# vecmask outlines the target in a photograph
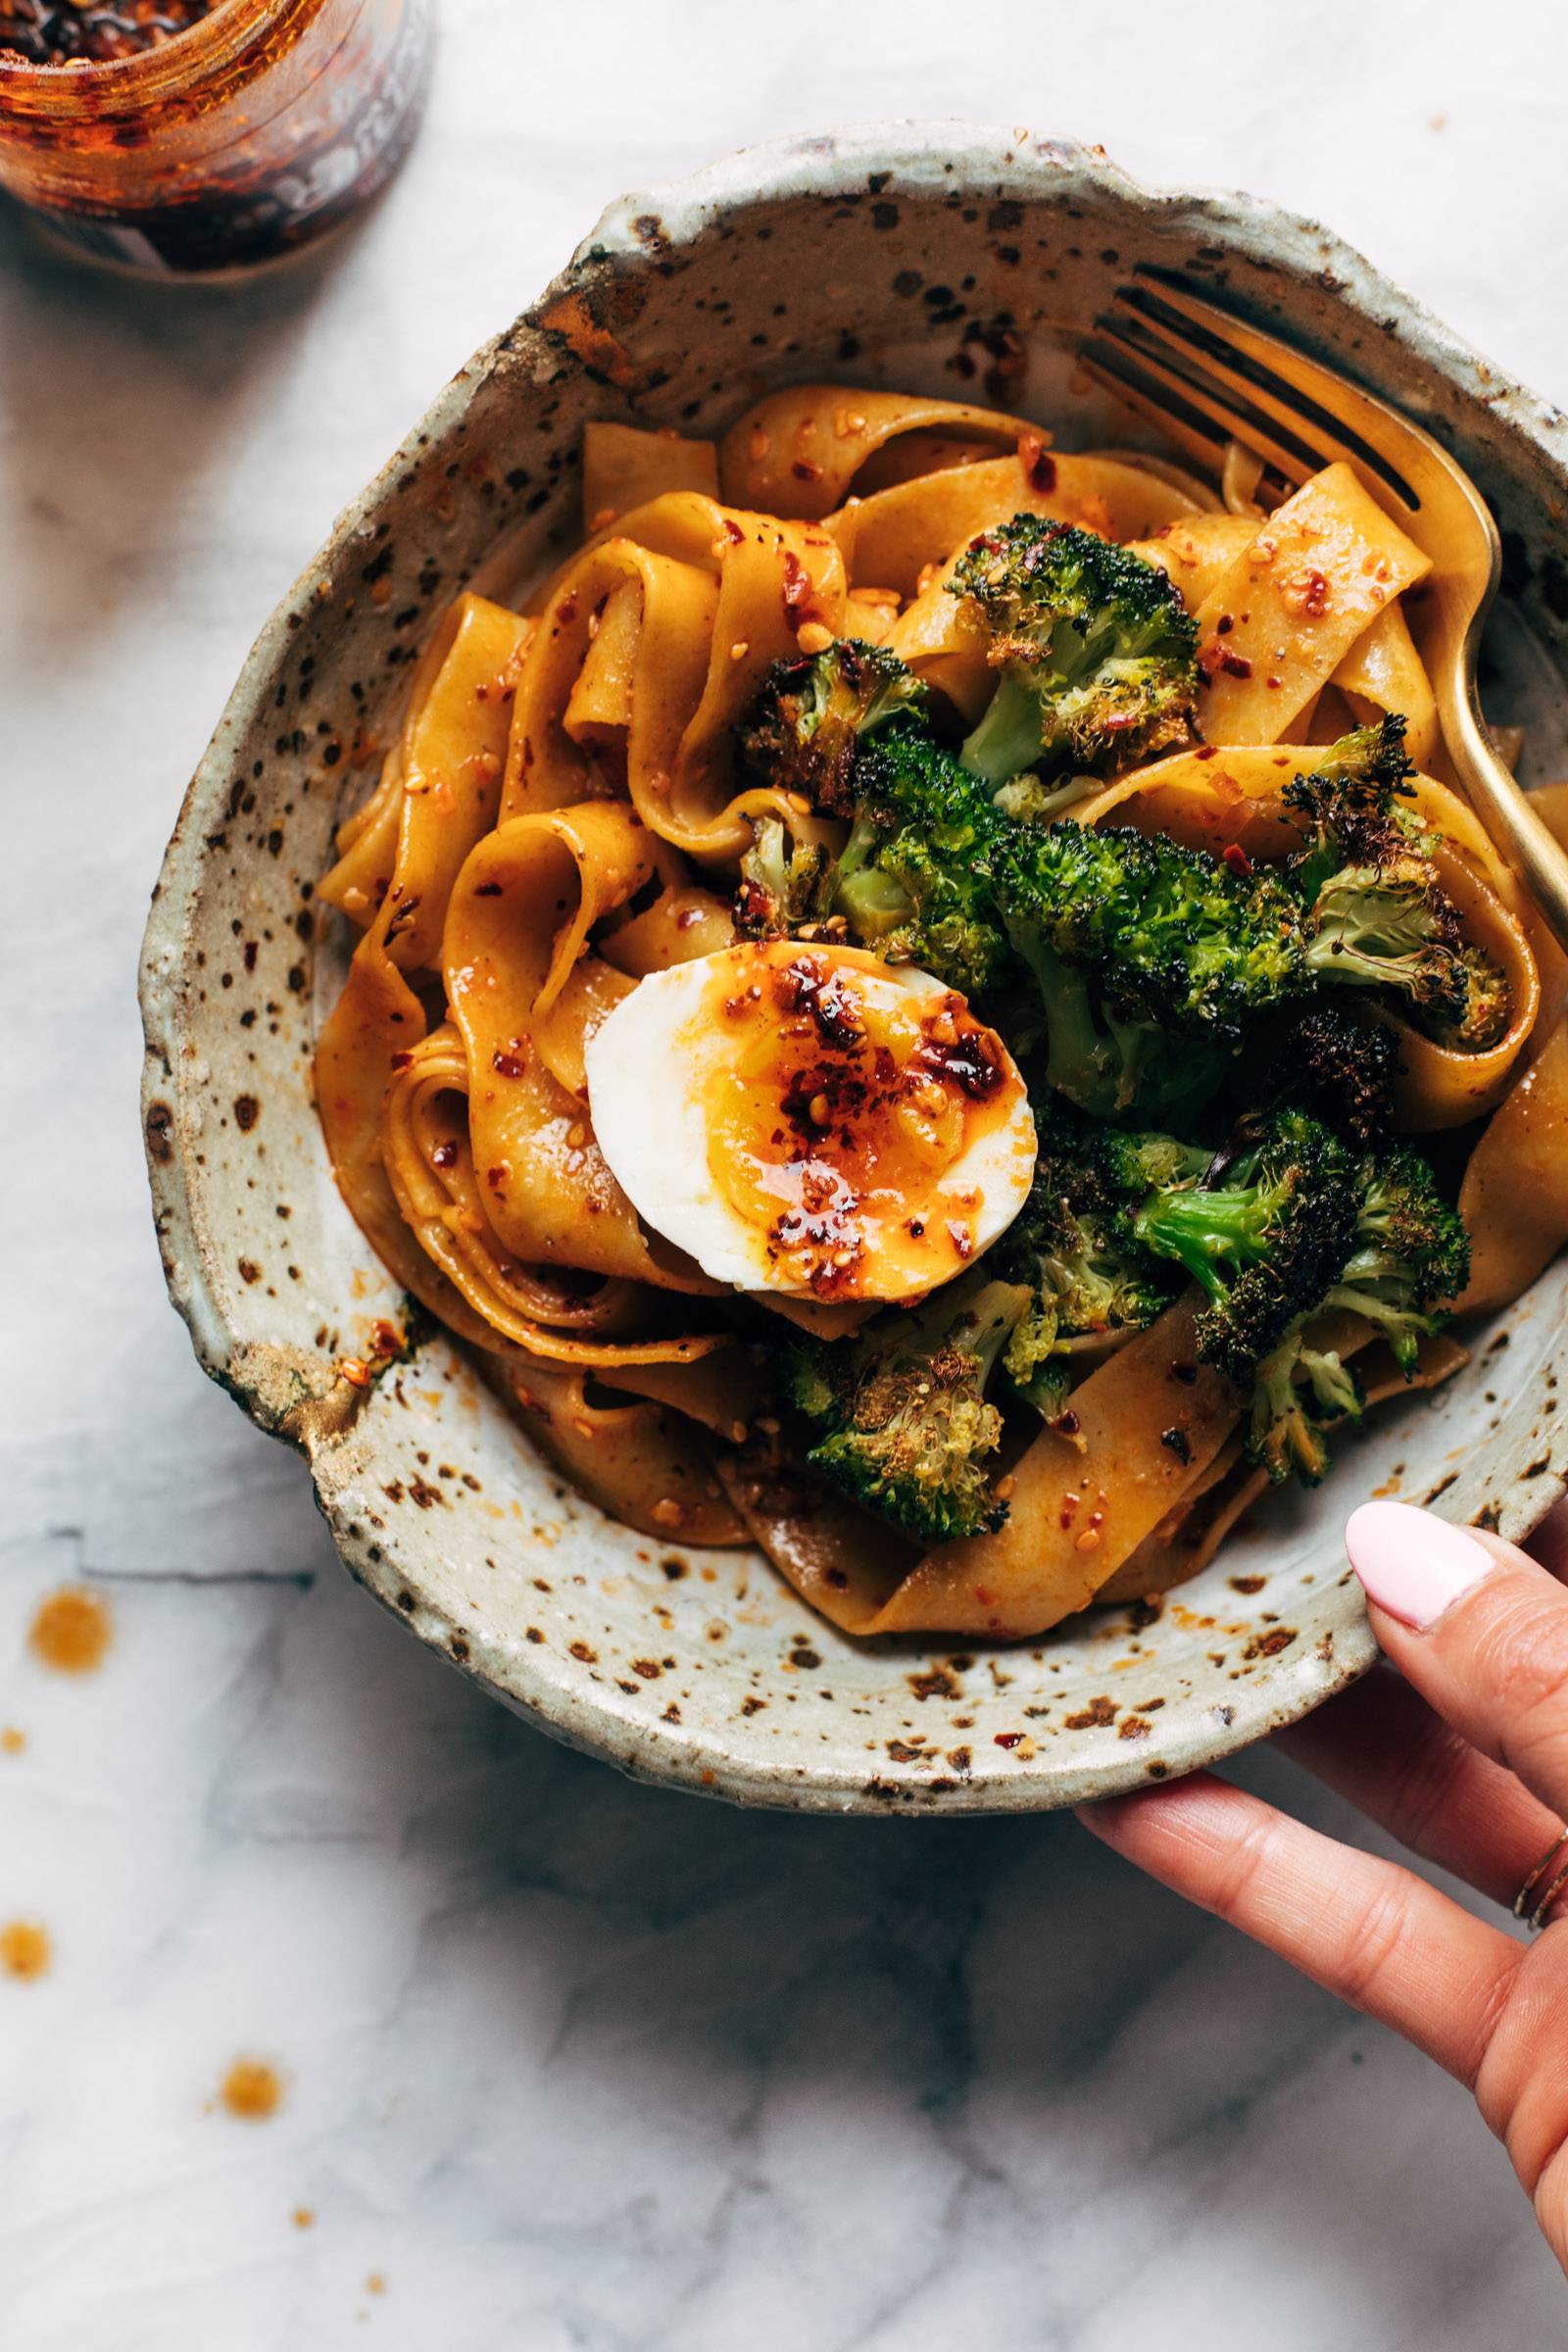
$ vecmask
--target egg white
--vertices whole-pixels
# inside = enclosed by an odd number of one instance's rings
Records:
[[[734,1052],[734,1043],[703,1009],[716,968],[745,951],[729,949],[647,975],[607,1016],[585,1046],[585,1065],[590,1111],[600,1152],[645,1224],[690,1256],[709,1277],[742,1290],[809,1298],[809,1288],[788,1281],[769,1252],[766,1233],[740,1216],[711,1174],[704,1102],[709,1078]],[[929,1203],[940,1210],[945,1194],[973,1189],[980,1205],[964,1214],[974,1237],[970,1262],[1011,1224],[1028,1193],[1038,1149],[1028,1099],[1019,1091],[1009,1116],[971,1141],[932,1189]],[[873,1008],[906,998],[948,994],[942,982],[912,966],[878,966],[868,973],[863,956],[845,959],[857,990]],[[873,1295],[890,1299],[921,1294],[878,1289]],[[811,955],[833,964],[834,950],[814,946]]]

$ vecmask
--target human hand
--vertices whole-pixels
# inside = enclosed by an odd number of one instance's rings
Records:
[[[1278,1738],[1288,1753],[1412,1849],[1504,1905],[1541,1906],[1543,1923],[1566,1926],[1528,1944],[1468,1913],[1407,1869],[1336,1842],[1209,1774],[1080,1809],[1086,1828],[1155,1878],[1236,1926],[1362,2011],[1393,2027],[1470,2087],[1487,2124],[1502,2141],[1558,2261],[1568,2270],[1568,1503],[1548,1518],[1534,1543],[1540,1560],[1489,1534],[1456,1528],[1409,1505],[1375,1501],[1351,1515],[1346,1544],[1366,1592],[1373,1628],[1389,1663]]]

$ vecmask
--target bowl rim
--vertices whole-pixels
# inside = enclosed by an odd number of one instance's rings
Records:
[[[1396,315],[1399,337],[1467,402],[1480,401],[1534,445],[1568,496],[1568,419],[1550,404],[1493,369],[1479,353],[1328,228],[1266,199],[1214,187],[1145,187],[1097,147],[959,119],[876,122],[755,145],[612,200],[544,293],[459,369],[333,527],[259,631],[187,790],[155,885],[140,957],[139,996],[144,1036],[143,1139],[166,1283],[202,1367],[261,1428],[304,1453],[321,1511],[348,1570],[390,1609],[397,1588],[421,1584],[416,1566],[404,1571],[392,1529],[374,1546],[331,1478],[331,1449],[281,1414],[221,1307],[195,1207],[202,1179],[155,1123],[182,1067],[181,962],[202,889],[204,839],[228,794],[232,751],[260,683],[283,659],[298,616],[328,583],[343,549],[359,543],[399,477],[462,418],[475,388],[557,305],[612,272],[642,269],[698,241],[716,218],[794,196],[863,195],[869,173],[884,174],[899,197],[1014,183],[1023,196],[1113,198],[1177,228],[1200,225],[1233,250],[1321,281],[1339,304],[1378,329]],[[636,1778],[753,1805],[824,1813],[980,1815],[1054,1808],[1150,1785],[1142,1758],[951,1782],[938,1796],[917,1782],[892,1784],[841,1766],[737,1758],[721,1735],[624,1715],[605,1693],[563,1679],[546,1650],[506,1657],[506,1680],[487,1670],[483,1643],[457,1661],[447,1645],[456,1628],[435,1605],[400,1618],[423,1642],[551,1736]],[[1230,1725],[1220,1730],[1207,1716],[1163,1744],[1170,1776],[1221,1760],[1301,1716],[1367,1671],[1380,1654],[1362,1610],[1324,1652],[1317,1644],[1237,1688]],[[1564,1491],[1564,1479],[1542,1480],[1507,1534],[1522,1535]]]

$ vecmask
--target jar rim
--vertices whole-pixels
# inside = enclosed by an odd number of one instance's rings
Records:
[[[68,60],[42,65],[0,50],[0,97],[7,108],[35,122],[70,120],[86,100],[99,120],[133,116],[151,103],[174,97],[214,74],[231,71],[264,36],[281,34],[290,41],[319,10],[323,0],[217,0],[210,13],[168,39],[128,56],[111,60]]]

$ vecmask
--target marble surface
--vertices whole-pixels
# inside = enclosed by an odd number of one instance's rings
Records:
[[[45,1976],[0,1983],[0,2341],[12,2352],[273,2352],[277,2346],[805,2352],[1125,2346],[1449,2352],[1561,2341],[1562,2289],[1504,2164],[1461,2093],[1419,2060],[1054,1821],[948,1826],[753,1818],[630,1787],[512,1721],[397,1631],[339,1571],[297,1467],[199,1378],[162,1290],[140,1168],[133,968],[148,891],[180,793],[256,627],[348,498],[468,350],[540,287],[612,194],[745,140],[882,114],[966,113],[1099,139],[1140,176],[1251,185],[1326,218],[1494,356],[1560,400],[1568,390],[1568,224],[1561,211],[1557,13],[1516,4],[1489,49],[1451,0],[1216,19],[1208,7],[1104,0],[1091,50],[1079,11],[980,1],[856,16],[808,0],[769,18],[698,0],[579,11],[448,0],[430,119],[406,175],[366,229],[318,264],[234,293],[149,292],[57,266],[0,221],[0,701],[7,820],[0,933],[9,1003],[0,1669],[0,1919],[36,1918],[53,1939]],[[95,1674],[50,1675],[24,1639],[40,1596],[84,1580],[109,1601],[115,1642]],[[266,2121],[232,2117],[217,2090],[242,2056],[275,2068],[283,2098]],[[1243,1776],[1341,1830],[1342,1811],[1266,1755]]]

